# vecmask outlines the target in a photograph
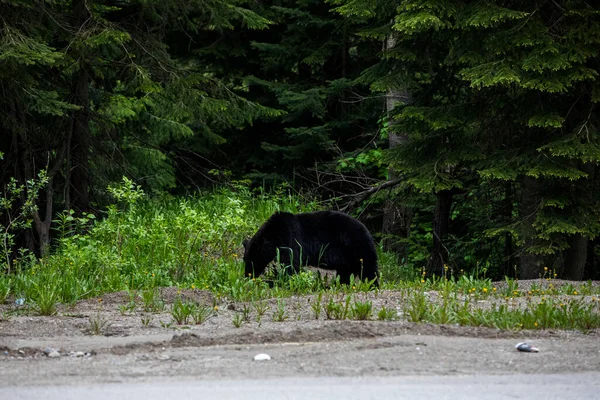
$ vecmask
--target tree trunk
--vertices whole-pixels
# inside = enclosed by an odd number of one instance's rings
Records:
[[[79,70],[75,75],[72,92],[73,102],[81,108],[73,113],[72,122],[72,133],[70,155],[72,161],[70,179],[69,185],[70,189],[70,193],[69,197],[75,209],[81,212],[89,210],[89,162],[91,139],[91,134],[89,124],[90,119],[89,108],[89,75],[84,62],[80,62]],[[81,27],[89,18],[89,14],[85,0],[75,0],[73,3],[73,15],[76,22],[77,26]]]
[[[504,275],[513,278],[517,278],[516,263],[514,257],[514,251],[512,234],[508,232],[504,234]],[[505,188],[505,197],[503,207],[504,223],[511,221],[513,212],[512,183],[507,181]]]
[[[566,279],[575,280],[583,280],[587,259],[587,251],[589,238],[580,234],[576,234],[570,238],[570,244],[566,259],[564,275]],[[578,208],[583,208],[593,204],[594,165],[590,163],[581,164],[581,169],[589,176],[585,179],[581,179],[575,182],[575,187],[577,191],[577,200],[582,203]]]
[[[586,263],[587,259],[588,237],[584,236],[580,234],[576,234],[571,238],[565,266],[565,279],[574,280],[583,280]]]
[[[436,194],[436,203],[433,222],[433,246],[428,271],[429,275],[443,276],[444,271],[444,267],[448,260],[448,250],[444,243],[448,230],[451,210],[453,199],[453,191],[449,190],[442,190]]]
[[[599,239],[597,238],[593,240],[588,240],[588,246],[586,256],[587,257],[586,261],[586,265],[584,271],[584,280],[597,280],[599,276],[598,272],[596,270],[596,260],[595,247]]]
[[[399,203],[397,199],[389,198],[385,200],[383,207],[382,242],[384,250],[396,253],[401,261],[406,260],[408,253],[408,247],[405,239],[409,238],[411,219],[412,216],[409,208]],[[411,97],[407,90],[401,91],[394,88],[389,90],[386,99],[386,110],[388,114],[388,134],[389,148],[391,149],[402,146],[408,139],[406,135],[395,132],[393,128],[394,122],[392,117],[392,113],[397,102],[401,101],[408,105],[411,101]],[[388,179],[391,181],[399,179],[398,173],[392,168],[388,168]],[[385,49],[392,49],[395,45],[395,39],[391,34],[385,44]]]
[[[524,247],[521,251],[519,263],[519,279],[535,279],[539,277],[541,270],[539,264],[540,260],[538,255],[529,252],[528,248],[532,246],[535,242],[535,229],[533,225],[540,203],[540,191],[541,183],[538,179],[528,176],[524,176],[522,183],[522,192],[520,210],[520,217],[524,226],[522,234],[525,241]]]

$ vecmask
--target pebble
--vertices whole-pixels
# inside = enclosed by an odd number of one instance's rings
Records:
[[[50,358],[57,358],[61,356],[59,352],[55,350],[51,352],[47,355]]]
[[[519,342],[515,347],[518,351],[527,352],[539,352],[539,349],[536,347],[524,342]]]
[[[262,353],[261,353],[254,356],[254,361],[266,361],[271,360],[271,358],[268,354]]]

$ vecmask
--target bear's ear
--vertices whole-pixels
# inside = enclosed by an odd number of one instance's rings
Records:
[[[244,239],[242,243],[244,248],[247,248],[247,246],[249,243],[249,239],[245,238],[247,239]]]

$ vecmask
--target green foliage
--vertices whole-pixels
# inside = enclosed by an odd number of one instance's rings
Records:
[[[482,1],[459,3],[448,1],[399,1],[384,4],[350,0],[335,1],[336,11],[352,19],[358,16],[369,23],[363,33],[366,41],[374,37],[387,43],[378,63],[363,70],[360,79],[377,92],[407,91],[413,101],[409,104],[399,103],[393,111],[394,125],[386,127],[403,138],[401,145],[385,153],[384,158],[394,170],[399,171],[407,185],[423,194],[453,191],[455,216],[450,224],[451,235],[443,239],[454,269],[471,269],[466,257],[491,259],[493,269],[507,273],[506,264],[520,261],[503,253],[501,248],[485,238],[485,234],[501,239],[520,254],[538,254],[537,263],[557,262],[571,256],[566,252],[576,234],[593,240],[600,233],[597,212],[598,199],[593,166],[598,160],[598,124],[593,87],[598,79],[599,12],[582,1],[536,4],[524,2]],[[430,215],[429,201],[423,206],[411,204],[413,193],[402,200],[416,216]],[[539,267],[530,265],[520,271],[527,277],[536,277]],[[522,183],[530,177],[536,177],[536,192],[532,191]],[[521,200],[529,198],[541,205],[528,211]],[[416,232],[425,224],[420,222]]]
[[[50,316],[56,313],[56,307],[60,299],[60,294],[57,289],[59,285],[59,276],[53,274],[44,278],[47,278],[37,282],[32,282],[31,300],[33,303],[34,310],[40,315]]]
[[[110,326],[110,322],[102,315],[99,309],[95,315],[91,315],[88,319],[89,324],[89,328],[88,330],[90,334],[95,335],[99,335],[104,333],[106,329]]]
[[[313,168],[318,160],[317,169],[331,171],[335,169],[335,159],[340,153],[352,158],[366,147],[373,148],[370,142],[379,110],[379,100],[367,97],[367,86],[354,80],[371,52],[359,43],[353,34],[359,26],[353,21],[347,21],[331,11],[330,5],[324,2],[311,0],[306,2],[286,1],[275,4],[259,4],[254,9],[273,22],[267,35],[257,32],[248,35],[231,37],[227,47],[217,49],[212,45],[209,51],[224,74],[239,83],[238,87],[245,92],[247,97],[259,101],[264,105],[281,110],[282,114],[238,133],[231,132],[229,142],[244,155],[245,165],[232,165],[233,171],[242,168],[247,178],[269,183],[279,179],[292,179],[305,168]],[[364,169],[364,165],[357,165],[354,170]]]
[[[398,319],[398,314],[396,309],[383,306],[377,314],[377,316],[378,320],[383,321],[392,321]]]
[[[256,312],[256,322],[260,323],[262,317],[270,308],[267,302],[262,300],[260,300],[253,303],[253,306]]]
[[[165,306],[164,307],[164,302],[160,297],[158,288],[154,287],[155,288],[142,289],[139,295],[143,303],[143,308],[145,312],[159,312],[163,310]]]
[[[209,306],[202,305],[198,305],[193,311],[191,316],[194,323],[198,325],[203,323],[210,318],[213,314],[213,308]]]
[[[284,322],[287,318],[288,320],[289,316],[286,310],[286,304],[284,300],[278,300],[276,309],[274,312],[272,317],[273,321],[278,322]]]
[[[2,291],[30,300],[39,297],[35,288],[39,288],[41,295],[52,295],[53,302],[73,302],[80,299],[120,290],[138,291],[144,310],[160,312],[165,305],[159,296],[158,287],[176,285],[210,290],[236,300],[249,300],[267,298],[272,289],[261,279],[250,280],[243,277],[242,252],[242,240],[254,234],[260,225],[277,210],[296,212],[314,210],[317,203],[305,204],[297,197],[278,192],[254,197],[246,189],[213,191],[197,198],[177,199],[169,197],[158,199],[148,199],[137,186],[126,180],[120,187],[113,187],[111,191],[119,203],[109,207],[105,218],[98,220],[82,217],[74,217],[72,213],[64,213],[56,227],[61,234],[53,254],[41,260],[24,258],[13,276],[3,277],[0,281],[10,288]],[[272,290],[305,293],[323,285],[316,276],[308,273],[281,277],[280,286]]]
[[[373,311],[372,301],[367,301],[361,302],[356,300],[352,306],[351,313],[353,319],[360,320],[367,320],[371,318]]]
[[[45,170],[41,170],[36,179],[29,180],[24,184],[19,184],[16,179],[11,178],[0,194],[0,216],[7,222],[1,227],[0,236],[0,243],[2,255],[2,262],[0,265],[0,272],[10,273],[14,263],[18,267],[20,263],[27,262],[28,254],[24,249],[18,253],[18,257],[11,260],[14,254],[15,234],[30,227],[32,222],[32,215],[37,209],[36,201],[38,198],[40,190],[48,183],[48,178]]]
[[[0,304],[3,304],[7,299],[11,292],[12,282],[11,283],[12,279],[11,276],[7,275],[0,275]]]
[[[232,320],[233,325],[237,328],[240,328],[243,322],[243,319],[242,314],[238,313],[235,313]]]
[[[325,313],[326,319],[344,320],[348,318],[350,310],[351,295],[346,295],[345,298],[343,297],[338,301],[334,301],[334,296],[329,297],[328,301],[323,306]]]
[[[194,303],[188,301],[184,301],[179,297],[175,299],[172,307],[171,314],[174,320],[178,325],[187,324],[188,320],[194,313],[196,306]]]

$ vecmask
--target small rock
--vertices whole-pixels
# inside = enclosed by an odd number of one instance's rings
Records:
[[[76,357],[84,357],[85,353],[81,351],[76,351],[78,352],[74,352],[73,356]]]
[[[50,358],[59,358],[61,356],[59,352],[55,350],[51,352],[47,355]]]
[[[55,349],[50,347],[46,347],[43,351],[45,355],[46,354],[47,355],[54,351],[56,351]]]
[[[515,347],[518,351],[527,352],[539,352],[539,349],[536,347],[524,342],[519,342]]]
[[[170,359],[170,356],[166,354],[162,354],[157,358],[160,360],[165,361]]]
[[[266,361],[271,360],[271,358],[268,354],[262,353],[261,353],[254,356],[254,361]]]

